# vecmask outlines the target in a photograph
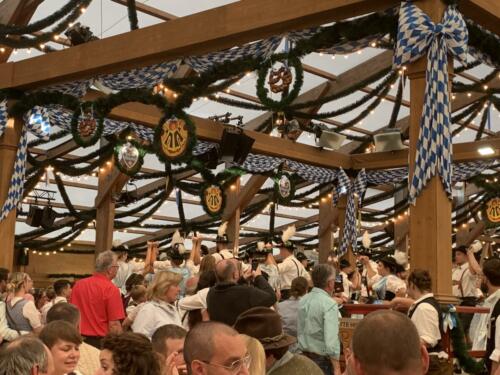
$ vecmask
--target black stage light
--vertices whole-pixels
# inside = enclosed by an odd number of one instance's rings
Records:
[[[241,128],[233,126],[229,126],[224,129],[221,141],[220,142],[220,159],[225,162],[241,164],[243,163],[251,150],[254,140],[254,139],[246,135]]]

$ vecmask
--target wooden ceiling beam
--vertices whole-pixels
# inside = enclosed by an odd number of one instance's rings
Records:
[[[464,0],[459,3],[459,10],[467,17],[474,21],[475,23],[480,25],[492,32],[498,35],[500,34],[500,7],[497,0]]]
[[[272,36],[291,30],[298,30],[386,9],[400,3],[394,0],[297,0],[292,2],[288,0],[243,0],[195,14],[114,36],[76,46],[60,51],[12,63],[0,64],[0,88],[34,88],[49,84],[88,78],[101,74],[111,73],[177,59],[187,56],[200,55],[229,48]]]

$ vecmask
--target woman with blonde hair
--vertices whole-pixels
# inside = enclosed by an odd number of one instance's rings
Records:
[[[179,285],[182,280],[182,275],[168,271],[163,271],[157,273],[148,288],[147,293],[148,302],[144,304],[138,313],[132,326],[132,330],[136,333],[142,333],[150,339],[157,328],[166,324],[174,324],[182,327],[182,324],[179,312],[175,305],[180,289]]]
[[[25,299],[25,295],[33,288],[33,282],[28,274],[21,272],[15,272],[11,274],[7,287],[7,291],[11,296],[11,297],[6,304],[6,315],[9,327],[14,330],[16,330],[19,334],[33,332],[38,333],[42,329],[41,314],[37,309],[33,301]]]
[[[245,342],[247,348],[247,352],[251,359],[249,370],[249,375],[265,375],[266,371],[266,359],[264,347],[262,345],[258,340],[252,337],[243,334],[241,335]]]

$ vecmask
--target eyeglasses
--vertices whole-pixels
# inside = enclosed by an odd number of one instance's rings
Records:
[[[227,366],[219,364],[207,362],[201,360],[199,361],[207,365],[215,367],[223,368],[230,372],[232,374],[237,374],[242,368],[249,369],[251,361],[251,357],[250,354],[248,354],[242,358],[231,363],[231,364]]]

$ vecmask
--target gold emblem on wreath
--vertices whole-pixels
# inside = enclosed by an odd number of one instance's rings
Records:
[[[487,202],[487,206],[486,210],[487,216],[490,222],[496,223],[500,223],[500,198],[496,197]]]
[[[175,118],[171,118],[162,125],[161,141],[161,145],[164,155],[170,158],[175,158],[182,155],[185,151],[187,147],[188,143],[188,131],[187,126],[184,120]]]
[[[272,69],[269,74],[268,83],[272,92],[277,93],[282,92],[287,90],[292,82],[292,73],[290,69],[286,66],[281,66],[278,70]]]
[[[215,185],[212,185],[205,189],[204,196],[204,200],[206,206],[210,212],[215,213],[219,212],[222,206],[223,200],[222,191],[220,187]]]

